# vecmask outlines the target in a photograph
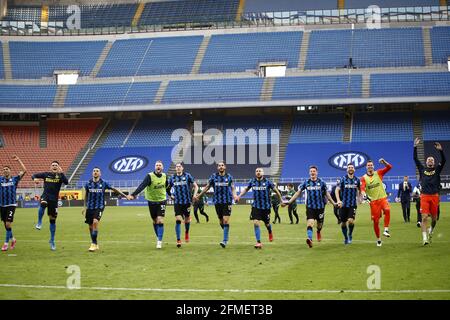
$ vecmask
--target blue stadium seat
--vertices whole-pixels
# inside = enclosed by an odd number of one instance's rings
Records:
[[[54,70],[80,70],[80,76],[88,76],[94,67],[107,41],[74,41],[66,42],[64,41],[56,42],[9,41],[13,79],[38,79],[44,77],[52,77]]]
[[[100,106],[119,105],[142,104],[152,104],[161,82],[136,82],[134,83],[104,84],[82,84],[69,86],[65,106]]]
[[[39,107],[52,107],[57,89],[56,86],[48,85],[0,85],[0,107],[32,108]]]
[[[440,140],[450,140],[450,112],[434,112],[432,113],[423,113],[422,116],[423,136],[424,140],[429,140],[433,141]]]
[[[433,59],[433,63],[443,64],[447,64],[448,58],[450,55],[450,27],[434,27],[431,29],[432,55]]]
[[[171,141],[172,132],[179,128],[186,129],[187,124],[185,120],[169,119],[154,119],[156,120],[141,118],[129,138],[125,146],[128,147],[140,147],[173,146],[179,143],[179,141]]]
[[[220,130],[223,136],[222,139],[222,144],[226,145],[251,144],[278,144],[279,140],[276,136],[276,130],[280,131],[282,126],[282,119],[274,117],[267,118],[258,116],[251,117],[238,117],[228,116],[224,119],[223,117],[215,118],[214,117],[202,119],[202,123],[203,133],[209,129],[215,129]]]
[[[213,35],[211,38],[200,69],[200,73],[235,72],[242,72],[248,70],[257,70],[259,62],[287,62],[287,68],[297,68],[303,32],[265,32],[263,33],[256,33]]]
[[[4,72],[3,55],[3,50],[0,50],[0,79],[4,79],[5,77]],[[2,43],[0,41],[0,47],[2,47]]]
[[[14,21],[31,22],[40,23],[41,19],[41,14],[42,8],[34,6],[8,6],[7,13],[5,17],[0,20],[5,21]]]
[[[321,76],[299,77],[293,77],[277,78],[275,82],[272,98],[272,100],[285,99],[321,99],[332,98],[356,98],[361,97],[362,91],[362,76],[358,75],[349,76],[343,75],[336,76]]]
[[[358,68],[420,66],[424,66],[425,62],[424,51],[421,28],[388,28],[386,29],[374,29],[338,30],[312,31],[309,42],[309,46],[305,69],[315,69],[342,68],[349,65],[349,58],[352,57],[352,64]]]
[[[140,20],[140,25],[160,25],[186,23],[197,23],[219,21],[234,21],[236,18],[237,11],[239,4],[239,0],[185,0],[183,1],[162,1],[148,2],[145,7]]]
[[[79,6],[81,15],[81,28],[88,28],[119,27],[130,26],[137,8],[137,4],[94,4],[88,5],[84,4]],[[68,13],[68,6],[49,6],[49,21],[64,22],[64,24],[73,13],[70,9]]]
[[[101,147],[106,148],[115,148],[121,147],[125,139],[129,133],[133,124],[136,120],[120,120],[114,122],[112,131],[111,131]]]
[[[223,79],[213,80],[171,81],[168,86],[163,99],[161,103],[183,103],[206,102],[218,102],[252,100],[259,101],[263,83],[263,79],[257,78],[245,78],[243,79]]]
[[[425,96],[450,96],[450,72],[436,72],[434,73],[410,73],[388,74],[372,74],[371,76],[370,91],[371,97],[380,97]]]
[[[401,112],[403,113],[358,113],[354,114],[353,122],[352,139],[353,142],[377,141],[414,141],[413,133],[412,118],[412,113]]]
[[[294,119],[290,136],[289,143],[315,143],[338,142],[342,142],[343,140],[344,119],[342,115],[336,114],[319,114],[317,115],[309,115],[299,116]]]
[[[188,37],[173,37],[144,39],[122,40],[115,41],[98,75],[100,77],[135,76],[151,75],[170,74],[188,74],[190,73],[203,37],[204,36],[192,36]]]
[[[417,7],[430,6],[439,6],[439,0],[345,0],[345,8],[364,9],[372,5],[376,5],[382,8],[408,7],[412,7],[417,6]]]

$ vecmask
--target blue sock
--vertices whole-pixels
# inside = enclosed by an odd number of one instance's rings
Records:
[[[157,224],[153,223],[153,228],[156,236],[158,237],[158,229]]]
[[[224,238],[224,242],[228,242],[229,228],[229,224],[223,224]]]
[[[164,232],[164,224],[157,224],[158,240],[161,241],[162,241]]]
[[[311,241],[313,237],[313,231],[312,227],[307,227],[307,236]]]
[[[93,230],[91,234],[92,241],[94,244],[98,244],[97,243],[98,230]]]
[[[267,225],[266,226],[266,227],[268,231],[269,234],[272,233],[272,228],[271,224]]]
[[[181,221],[177,220],[176,223],[175,228],[177,240],[180,240],[181,238]]]
[[[50,229],[51,241],[54,242],[55,237],[56,225],[56,221],[50,221]]]
[[[347,231],[347,226],[343,226],[345,227],[341,227],[342,232],[344,236],[345,240],[348,240]]]
[[[190,227],[190,222],[186,223],[185,224],[185,233],[189,233]]]
[[[45,212],[45,208],[40,206],[38,212],[38,224],[41,225],[42,223],[42,219]]]
[[[354,224],[349,224],[349,235],[352,236],[353,230],[354,228]]]
[[[9,241],[12,237],[12,233],[10,228],[8,229],[6,229],[6,236],[5,243],[9,243]]]
[[[258,225],[254,225],[254,229],[255,237],[257,242],[260,242],[260,227]]]

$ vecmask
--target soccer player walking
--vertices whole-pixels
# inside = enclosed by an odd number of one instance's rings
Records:
[[[229,222],[231,214],[231,208],[233,201],[238,199],[235,188],[232,176],[226,172],[226,163],[223,161],[217,163],[217,172],[211,175],[206,186],[203,189],[203,191],[194,196],[194,201],[198,201],[212,186],[214,189],[213,201],[215,205],[216,212],[219,219],[220,225],[223,230],[223,241],[219,243],[222,248],[225,248],[228,242],[229,232]]]
[[[40,230],[42,225],[42,217],[45,211],[46,207],[49,218],[50,226],[50,238],[49,243],[52,251],[56,250],[55,240],[56,226],[56,221],[58,213],[58,202],[59,194],[62,184],[68,185],[68,180],[63,171],[58,161],[54,161],[51,163],[50,172],[35,173],[32,178],[37,184],[40,180],[44,180],[44,189],[41,200],[38,216],[38,222],[36,225],[36,229]]]
[[[323,200],[325,196],[335,207],[337,205],[332,198],[329,192],[328,192],[326,183],[319,178],[318,177],[318,168],[312,164],[309,169],[310,178],[297,188],[298,190],[289,201],[282,204],[283,207],[292,203],[299,197],[304,190],[306,190],[307,199],[306,200],[307,230],[307,237],[306,242],[310,248],[313,246],[313,229],[315,221],[317,221],[317,239],[319,243],[321,240],[321,232],[323,225],[325,204]]]
[[[297,204],[294,200],[288,207],[288,213],[290,221],[290,224],[293,224],[293,216],[295,217],[296,221],[295,223],[298,224],[299,222],[299,217],[297,213]],[[285,198],[289,201],[293,196],[295,194],[294,185],[291,183],[289,183],[287,187],[288,190]]]
[[[12,229],[12,225],[14,218],[15,210],[17,205],[16,196],[16,192],[18,184],[27,171],[22,161],[17,156],[13,156],[12,159],[18,162],[21,166],[21,170],[17,176],[11,176],[11,168],[8,164],[3,166],[3,176],[0,177],[0,200],[1,220],[3,221],[6,232],[6,238],[1,250],[6,252],[8,249],[10,239],[11,241],[11,251],[15,248],[16,243],[16,239],[13,235]]]
[[[202,215],[206,218],[206,222],[209,222],[209,217],[206,213],[204,209],[205,202],[206,204],[207,202],[208,197],[204,194],[198,201],[194,201],[193,203],[194,215],[195,218],[197,223],[200,223],[199,217],[197,212],[199,211],[201,215]],[[202,192],[202,188],[199,187],[197,193],[198,194]]]
[[[272,207],[274,211],[275,215],[273,222],[273,224],[276,224],[277,219],[279,224],[280,222],[281,224],[281,218],[279,214],[279,208],[282,200],[279,199],[278,195],[274,189],[271,194],[271,199]],[[274,183],[276,189],[278,190],[277,185],[277,183]]]
[[[169,179],[169,188],[173,188],[173,195],[171,196],[174,200],[174,207],[176,222],[175,228],[177,240],[177,247],[181,248],[181,224],[184,219],[185,227],[185,242],[189,242],[189,238],[190,220],[191,220],[190,213],[191,205],[193,198],[191,192],[193,186],[193,193],[197,194],[198,190],[198,186],[191,174],[184,172],[184,167],[180,162],[175,165],[176,173]]]
[[[422,220],[421,225],[423,240],[423,245],[427,245],[431,242],[432,234],[437,222],[438,217],[439,199],[440,175],[446,162],[445,156],[441,144],[436,141],[434,145],[440,154],[441,160],[436,166],[434,157],[430,156],[426,158],[426,166],[423,165],[418,158],[417,153],[417,147],[420,142],[420,138],[416,138],[414,142],[414,153],[413,155],[415,163],[420,175],[421,194],[420,195],[420,208]],[[428,220],[431,215],[431,226],[428,228]]]
[[[253,191],[253,200],[250,218],[253,222],[256,241],[254,248],[261,249],[262,247],[260,232],[260,221],[263,221],[268,231],[269,237],[269,241],[273,242],[273,234],[270,222],[271,194],[273,190],[277,195],[280,203],[282,199],[280,192],[272,182],[264,177],[264,172],[262,168],[257,168],[255,172],[256,177],[250,180],[247,187],[243,190],[237,198],[237,203],[251,188]]]
[[[139,186],[132,194],[127,196],[128,201],[129,200],[135,199],[137,195],[145,189],[145,198],[148,202],[149,209],[153,224],[154,231],[157,237],[157,241],[156,248],[161,250],[164,231],[164,220],[166,205],[166,194],[170,195],[170,191],[168,177],[163,171],[163,163],[159,160],[155,162],[155,170],[147,175]]]
[[[377,246],[381,247],[382,243],[380,235],[379,221],[384,213],[384,229],[383,236],[390,237],[389,229],[390,219],[390,207],[387,199],[387,195],[383,183],[383,177],[393,166],[387,162],[382,157],[378,162],[386,167],[375,171],[373,161],[369,160],[366,165],[366,169],[367,173],[361,178],[361,196],[368,199],[370,202],[371,214],[371,218],[373,222],[374,231],[377,238]]]
[[[360,190],[360,181],[355,175],[355,169],[353,164],[347,164],[347,175],[341,178],[338,184],[335,189],[335,194],[338,206],[340,208],[339,215],[339,219],[341,222],[341,226],[342,232],[344,236],[344,244],[351,244],[354,227],[354,223],[359,196]],[[342,199],[340,198],[342,193]]]
[[[113,187],[107,182],[101,179],[101,170],[97,167],[93,167],[92,177],[85,185],[83,191],[84,207],[82,211],[83,216],[85,216],[85,223],[89,225],[89,229],[91,238],[91,244],[89,248],[90,253],[100,249],[97,242],[99,223],[104,211],[105,205],[105,190],[111,190],[120,194],[124,197],[127,197],[123,192]]]

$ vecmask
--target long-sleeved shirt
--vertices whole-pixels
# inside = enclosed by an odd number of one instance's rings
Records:
[[[420,183],[422,188],[421,190],[422,194],[426,194],[430,195],[439,193],[440,185],[440,175],[444,166],[446,162],[445,156],[443,151],[439,150],[441,161],[435,166],[430,168],[423,165],[418,158],[417,153],[417,147],[414,147],[414,153],[413,155],[415,163],[420,175]]]

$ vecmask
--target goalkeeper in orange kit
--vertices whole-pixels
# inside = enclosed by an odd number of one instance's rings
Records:
[[[390,217],[390,207],[387,199],[387,195],[383,183],[383,177],[393,166],[387,162],[383,158],[378,161],[386,167],[375,171],[373,161],[369,160],[366,165],[367,172],[361,179],[361,195],[370,201],[371,212],[371,216],[373,223],[375,233],[377,237],[377,246],[381,247],[382,243],[380,235],[379,221],[383,212],[384,216],[384,231],[383,236],[390,237],[389,229]]]

